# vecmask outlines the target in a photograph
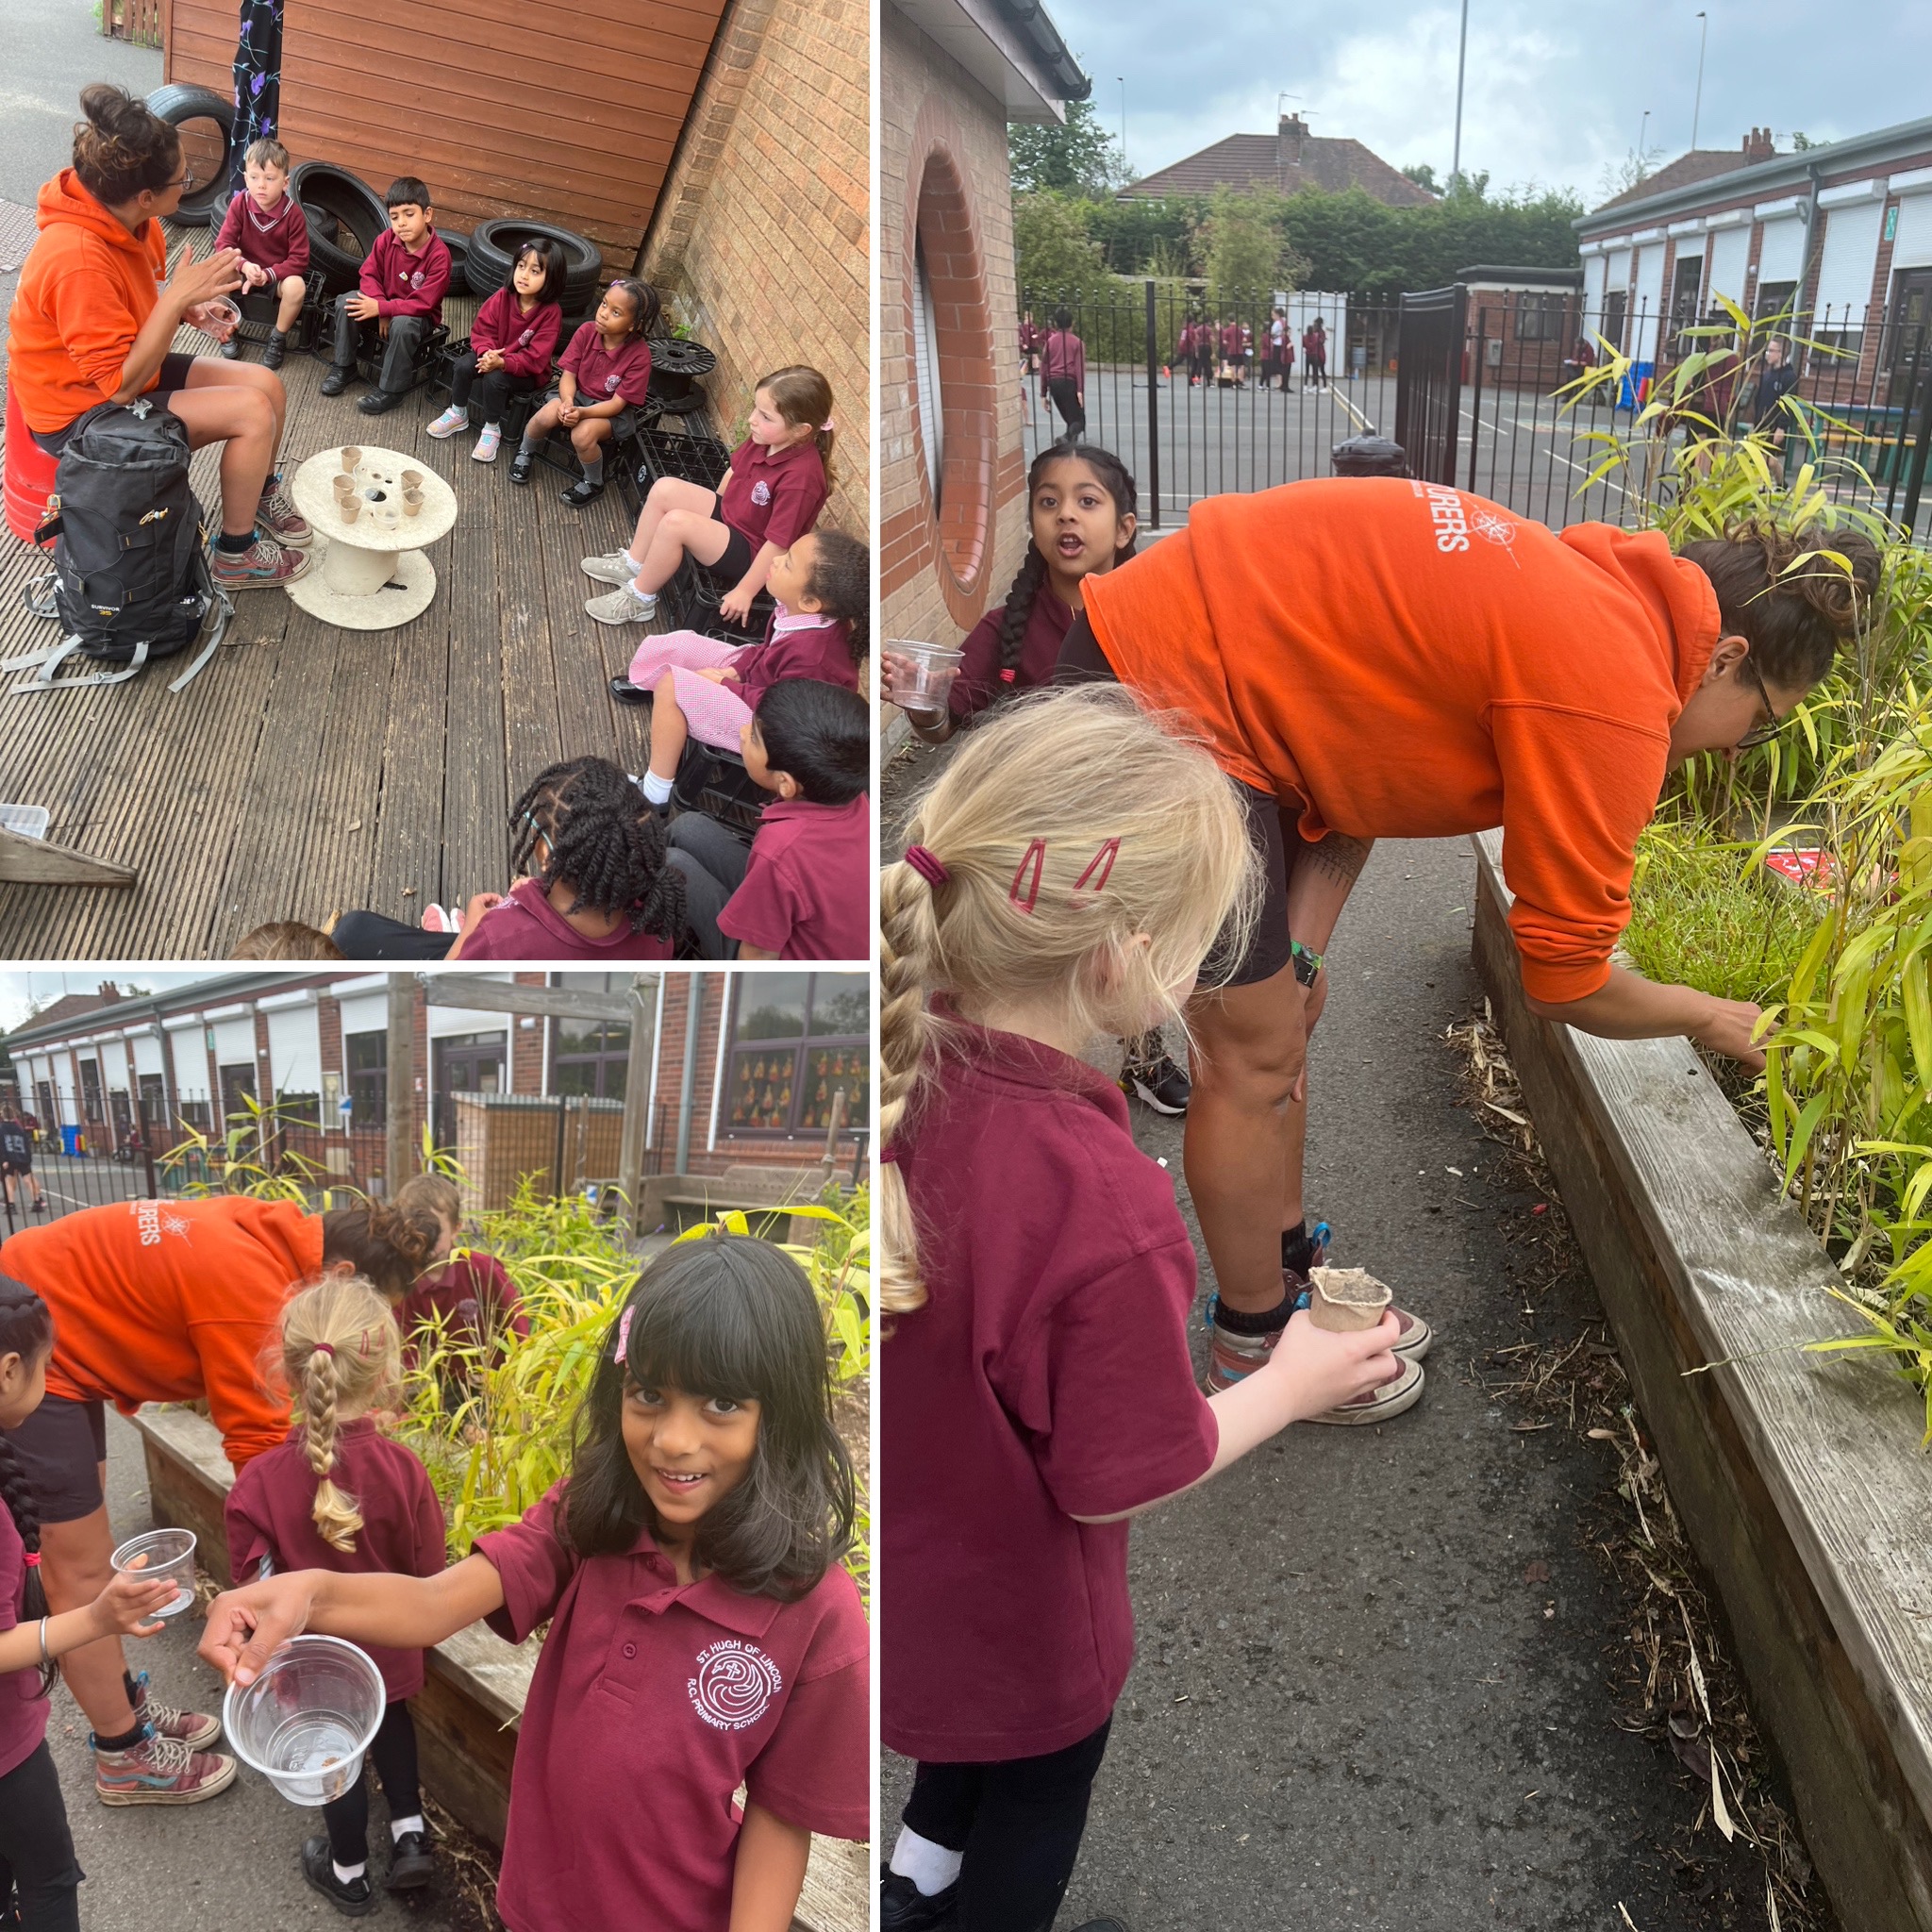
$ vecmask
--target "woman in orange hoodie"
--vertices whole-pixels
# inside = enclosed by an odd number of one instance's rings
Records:
[[[105,1501],[106,1403],[130,1415],[144,1402],[207,1402],[235,1468],[279,1443],[289,1429],[287,1400],[271,1397],[259,1374],[263,1349],[276,1343],[282,1308],[293,1288],[329,1274],[362,1274],[398,1303],[435,1253],[441,1228],[429,1212],[359,1204],[311,1214],[298,1204],[224,1196],[193,1200],[140,1200],[80,1211],[16,1234],[0,1246],[0,1274],[28,1285],[52,1307],[57,1329],[44,1402],[8,1440],[31,1484],[42,1526],[42,1576],[54,1612],[92,1601],[111,1578],[112,1539]],[[118,1638],[70,1651],[61,1661],[69,1687],[92,1724],[98,1796],[112,1805],[196,1803],[233,1781],[234,1760],[207,1749],[220,1734],[214,1716],[175,1709],[148,1694],[145,1677],[128,1676]]]
[[[37,444],[57,457],[79,417],[103,403],[129,404],[144,396],[182,420],[192,448],[221,442],[222,530],[210,564],[215,582],[227,591],[276,586],[305,574],[310,531],[291,502],[275,466],[288,405],[281,378],[267,369],[175,352],[170,347],[179,327],[217,328],[224,312],[209,306],[241,286],[239,251],[224,249],[200,263],[184,258],[169,281],[161,220],[175,210],[188,177],[179,135],[120,88],[98,82],[83,90],[72,166],[43,187],[39,196],[39,236],[24,262],[10,317],[8,378]]]
[[[1733,751],[1767,740],[1828,667],[1877,587],[1879,556],[1868,539],[1845,529],[1814,540],[1840,556],[1799,566],[1806,544],[1753,527],[1671,552],[1664,536],[1583,524],[1557,533],[1458,490],[1407,479],[1313,480],[1195,505],[1186,530],[1086,586],[1086,611],[1062,646],[1061,678],[1117,677],[1154,706],[1187,715],[1239,789],[1270,886],[1252,941],[1190,1012],[1199,1047],[1185,1144],[1187,1180],[1217,1276],[1210,1386],[1228,1387],[1267,1357],[1325,1246],[1326,1226],[1303,1220],[1307,1042],[1327,992],[1321,958],[1374,839],[1452,837],[1500,825],[1524,986],[1534,1012],[1609,1039],[1683,1035],[1757,1069],[1757,1007],[1651,982],[1610,961],[1628,914],[1635,848],[1669,771],[1701,750]],[[1369,1422],[1414,1401],[1420,1368],[1323,1421]],[[1429,1346],[1428,1324],[1398,1309],[1410,1363]]]

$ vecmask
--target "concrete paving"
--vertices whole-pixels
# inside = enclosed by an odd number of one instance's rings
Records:
[[[88,1723],[62,1685],[56,1690],[48,1740],[59,1770],[80,1863],[88,1875],[79,1899],[85,1932],[145,1932],[157,1925],[192,1925],[199,1932],[266,1932],[266,1928],[320,1927],[342,1923],[340,1914],[303,1881],[298,1861],[302,1838],[322,1830],[321,1812],[291,1807],[258,1774],[242,1766],[229,1790],[189,1807],[107,1807],[94,1799]],[[201,1620],[192,1611],[172,1621],[164,1636],[128,1645],[131,1668],[148,1670],[159,1695],[185,1707],[219,1711],[221,1680],[194,1656]],[[117,1541],[151,1526],[141,1442],[133,1428],[110,1412],[108,1423],[109,1512]],[[411,1906],[384,1895],[374,1922],[409,1923],[428,1932],[456,1932],[466,1924],[441,1886]],[[388,1816],[378,1794],[372,1799],[371,1841],[381,1844]]]
[[[0,44],[7,48],[7,74],[0,81],[0,199],[32,208],[42,184],[70,162],[74,124],[80,118],[77,97],[81,88],[95,79],[116,82],[142,97],[162,83],[162,53],[101,35],[95,0],[0,0]]]
[[[1479,1385],[1489,1351],[1537,1336],[1572,1335],[1602,1316],[1587,1278],[1567,1283],[1530,1318],[1507,1282],[1502,1232],[1535,1198],[1509,1192],[1457,1090],[1457,1063],[1441,1036],[1475,995],[1467,956],[1474,869],[1460,841],[1379,845],[1327,954],[1334,990],[1313,1048],[1309,1208],[1337,1227],[1337,1262],[1368,1267],[1440,1326],[1422,1405],[1380,1428],[1295,1427],[1206,1489],[1137,1523],[1131,1561],[1140,1641],[1060,1927],[1115,1913],[1135,1932],[1248,1926],[1391,1932],[1598,1928],[1611,1932],[1691,1932],[1763,1926],[1763,1878],[1704,1823],[1693,1784],[1652,1743],[1619,1729],[1609,1679],[1622,1606],[1586,1541],[1584,1509],[1615,1477],[1608,1455],[1556,1427],[1530,1434]],[[1168,1163],[1198,1241],[1181,1174],[1181,1127],[1135,1106],[1136,1140]],[[890,1848],[908,1772],[888,1758],[880,1843]],[[932,754],[896,765],[886,789],[891,810]]]

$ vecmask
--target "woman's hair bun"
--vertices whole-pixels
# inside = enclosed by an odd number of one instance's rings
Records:
[[[73,165],[85,189],[105,206],[119,206],[144,191],[157,192],[170,184],[182,154],[177,131],[123,88],[108,82],[95,82],[83,89],[79,98],[85,121],[75,125]]]

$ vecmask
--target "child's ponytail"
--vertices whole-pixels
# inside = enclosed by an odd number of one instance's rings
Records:
[[[833,456],[836,435],[832,413],[833,398],[830,383],[820,372],[806,365],[791,365],[763,376],[755,387],[770,394],[774,408],[790,425],[810,425],[828,487],[833,481]]]
[[[313,1346],[303,1372],[301,1402],[306,1425],[305,1451],[310,1469],[319,1477],[311,1513],[321,1538],[339,1551],[352,1552],[364,1521],[354,1498],[330,1480],[335,1462],[337,1383],[333,1345],[324,1342]]]
[[[916,1112],[919,1093],[935,1058],[936,1024],[928,1007],[929,990],[937,976],[938,925],[934,903],[945,867],[917,844],[908,848],[916,857],[882,870],[879,888],[880,1103],[878,1132],[882,1152],[875,1186],[882,1239],[879,1300],[890,1313],[908,1312],[923,1306],[927,1297],[919,1268],[917,1234],[905,1184],[896,1159],[901,1133]]]
[[[38,1506],[29,1476],[8,1435],[0,1432],[0,1498],[14,1521],[26,1557],[19,1621],[24,1625],[50,1614],[40,1569],[41,1529]],[[25,1363],[37,1364],[51,1351],[54,1330],[51,1308],[33,1290],[11,1278],[0,1277],[0,1355],[17,1354]],[[39,1668],[40,1694],[49,1694],[58,1671],[51,1660]]]
[[[847,644],[855,667],[865,662],[870,648],[871,551],[862,541],[838,529],[821,528],[812,532],[816,547],[806,589],[824,615],[846,624]]]

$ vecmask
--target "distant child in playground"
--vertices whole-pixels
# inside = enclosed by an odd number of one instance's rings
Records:
[[[881,1386],[881,1740],[918,1766],[880,1887],[884,1929],[956,1924],[963,1932],[1050,1925],[1072,1871],[1133,1646],[1127,1519],[1215,1475],[1289,1424],[1390,1379],[1396,1322],[1349,1336],[1317,1331],[1303,1312],[1265,1369],[1211,1401],[1197,1391],[1186,1336],[1197,1265],[1170,1176],[1134,1145],[1122,1095],[1080,1057],[1093,1038],[1178,1023],[1211,947],[1251,922],[1260,880],[1232,790],[1205,750],[1169,735],[1120,690],[1092,688],[1024,698],[975,729],[916,810],[905,857],[880,878],[882,1305],[891,1312]]]
[[[41,1521],[35,1489],[8,1437],[42,1405],[54,1339],[54,1318],[45,1300],[18,1281],[0,1276],[0,1924],[28,1932],[79,1932],[77,1889],[84,1876],[75,1857],[58,1775],[46,1738],[56,1658],[107,1637],[157,1635],[164,1626],[153,1614],[177,1593],[172,1580],[142,1581],[136,1573],[117,1573],[92,1602],[58,1614],[52,1614],[41,1576]]]
[[[561,502],[581,508],[601,495],[605,487],[603,443],[632,433],[636,410],[647,398],[653,361],[647,337],[658,321],[661,301],[650,284],[624,277],[607,287],[593,318],[577,328],[562,358],[558,382],[525,427],[508,475],[512,484],[527,485],[538,451],[555,427],[566,427],[583,475],[559,493]]]
[[[480,1619],[512,1643],[548,1624],[519,1728],[496,1907],[509,1932],[569,1932],[619,1924],[669,1932],[784,1932],[797,1906],[813,1832],[862,1840],[870,1829],[869,1632],[855,1583],[841,1563],[851,1543],[856,1503],[851,1464],[833,1426],[822,1316],[805,1272],[775,1245],[745,1236],[709,1235],[673,1245],[643,1270],[605,1332],[573,1430],[570,1474],[514,1525],[479,1536],[470,1557],[428,1579],[321,1568],[245,1585],[216,1599],[201,1655],[246,1684],[280,1641],[305,1629],[407,1650],[439,1642]]]
[[[24,1181],[32,1195],[33,1211],[38,1214],[48,1211],[45,1193],[32,1167],[32,1139],[26,1127],[10,1106],[0,1118],[0,1176],[4,1176],[7,1204],[11,1209],[17,1197],[17,1182]]]
[[[1304,376],[1304,390],[1326,385],[1327,333],[1324,318],[1318,315],[1303,333]]]
[[[585,574],[616,589],[585,604],[586,612],[609,626],[651,622],[657,614],[658,593],[690,555],[721,588],[720,616],[742,626],[776,557],[814,526],[828,494],[835,436],[830,385],[815,369],[793,365],[763,376],[756,388],[745,441],[731,453],[729,474],[720,492],[676,478],[658,478],[646,496],[629,550],[583,559]]]
[[[768,587],[778,604],[762,644],[735,645],[685,630],[646,638],[630,662],[628,679],[612,680],[611,691],[625,703],[652,703],[647,770],[640,782],[653,805],[667,805],[688,740],[735,752],[766,690],[787,678],[810,678],[856,691],[868,647],[871,553],[863,541],[839,531],[807,533],[773,561]]]
[[[421,1274],[395,1310],[406,1364],[413,1365],[420,1348],[441,1345],[469,1351],[493,1350],[501,1338],[528,1336],[529,1323],[510,1276],[495,1256],[467,1247],[458,1256],[463,1218],[460,1191],[446,1175],[425,1173],[413,1175],[397,1192],[398,1210],[432,1213],[442,1231],[433,1266]]]
[[[358,408],[367,416],[384,413],[403,401],[413,382],[417,361],[429,335],[441,321],[441,303],[452,277],[449,251],[434,229],[434,211],[428,188],[417,177],[400,177],[391,184],[386,196],[391,226],[377,237],[359,272],[358,289],[336,298],[332,366],[320,384],[321,393],[331,397],[344,392],[362,350],[383,344],[377,387],[358,399]]]
[[[748,848],[737,833],[701,813],[684,812],[671,825],[671,860],[685,875],[691,929],[704,958],[867,960],[871,952],[870,883],[873,861],[869,802],[871,707],[851,689],[808,678],[790,678],[768,687],[741,735],[741,752],[748,774],[774,798],[763,808],[758,831]]]
[[[425,426],[428,436],[441,441],[470,426],[473,393],[482,427],[471,456],[475,461],[494,462],[500,447],[504,413],[511,397],[538,390],[547,382],[561,332],[565,263],[559,244],[542,238],[524,242],[515,255],[509,282],[486,299],[472,325],[468,348],[457,357],[452,370],[449,407]]]
[[[362,959],[417,958],[629,960],[675,958],[686,928],[683,878],[668,861],[663,822],[623,771],[604,758],[585,757],[546,767],[526,789],[510,811],[510,867],[521,875],[507,895],[485,891],[471,897],[459,921],[432,906],[416,926],[369,911],[349,912],[337,921],[332,937],[345,958]]]
[[[214,253],[232,248],[240,251],[243,291],[274,290],[277,297],[276,320],[261,360],[273,371],[283,366],[288,334],[299,317],[306,297],[310,242],[304,210],[288,192],[290,158],[283,144],[264,137],[249,144],[244,157],[245,192],[234,195],[214,243]],[[243,350],[238,330],[222,343],[219,353],[225,359],[239,359]]]
[[[1070,442],[1078,441],[1085,433],[1086,418],[1084,392],[1086,368],[1084,341],[1074,332],[1072,312],[1063,307],[1054,311],[1053,325],[1042,345],[1039,365],[1041,394],[1059,413],[1064,425],[1063,439]]]
[[[292,1394],[295,1419],[286,1442],[249,1461],[236,1477],[224,1511],[231,1574],[238,1582],[291,1570],[432,1579],[445,1569],[445,1521],[426,1471],[413,1451],[377,1432],[376,1412],[400,1402],[399,1335],[391,1304],[363,1277],[341,1274],[302,1290],[288,1302],[268,1378]],[[416,1731],[407,1701],[425,1687],[423,1645],[407,1643],[369,1649],[384,1681],[388,1708],[368,1749],[390,1813],[391,1842],[384,1884],[390,1891],[413,1891],[429,1885],[435,1870],[420,1797]],[[352,1790],[323,1807],[324,1834],[305,1840],[300,1861],[306,1881],[347,1917],[374,1911],[377,1897],[368,1871],[368,1778],[362,1776]]]

